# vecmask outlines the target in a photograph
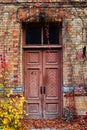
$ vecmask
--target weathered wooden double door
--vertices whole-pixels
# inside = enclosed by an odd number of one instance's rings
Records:
[[[45,49],[28,49],[24,51],[25,67],[25,80],[24,78],[25,86],[25,96],[27,100],[26,107],[26,109],[29,114],[29,118],[55,118],[59,116],[61,116],[62,110],[62,102],[61,85],[62,80],[61,67],[62,69],[61,62],[62,64],[61,57],[61,49],[49,49],[51,50]]]

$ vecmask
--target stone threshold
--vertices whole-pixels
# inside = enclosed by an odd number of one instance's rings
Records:
[[[66,128],[56,128],[58,129],[54,128],[38,128],[26,129],[29,130],[68,130],[68,128],[64,127]]]

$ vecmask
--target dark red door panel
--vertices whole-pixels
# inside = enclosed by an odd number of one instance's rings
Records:
[[[61,51],[56,49],[52,50],[49,51],[45,49],[46,50],[39,49],[37,50],[27,50],[26,49],[24,58],[25,60],[25,73],[24,77],[25,91],[25,96],[27,100],[27,104],[26,107],[27,111],[29,114],[29,118],[55,118],[59,116],[60,116],[61,112],[62,103],[61,102]]]
[[[39,51],[36,51],[32,50],[34,51],[28,50],[30,51],[26,51],[25,54],[25,81],[24,79],[25,83],[25,96],[27,100],[27,104],[26,108],[30,118],[40,118],[41,114],[41,105],[40,92],[39,92],[42,81],[42,72],[41,74],[42,68],[42,64],[41,66],[42,60],[42,54],[41,54],[42,52],[38,50]]]
[[[57,50],[52,50],[48,51],[46,50],[42,53],[44,53],[43,64],[43,74],[45,89],[46,89],[45,92],[46,90],[45,97],[45,115],[43,115],[47,118],[51,118],[55,117],[53,118],[60,116],[60,97],[61,89],[60,91],[61,83],[61,78],[60,65],[61,61],[60,60],[60,52]]]

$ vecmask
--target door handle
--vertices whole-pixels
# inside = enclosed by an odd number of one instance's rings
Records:
[[[43,94],[45,94],[45,86],[43,86]]]
[[[45,94],[45,86],[41,86],[40,89],[40,94]]]

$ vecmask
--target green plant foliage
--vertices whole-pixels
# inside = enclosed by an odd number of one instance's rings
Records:
[[[15,96],[14,94],[14,97],[12,92],[10,92],[10,94],[9,92],[3,100],[3,97],[0,101],[0,129],[5,130],[18,130],[22,125],[21,120],[23,119],[23,115],[26,114],[26,113],[23,108],[23,104],[25,101],[24,97],[22,95],[18,96]]]
[[[68,106],[65,108],[64,109],[63,119],[68,123],[74,122],[77,118],[77,115],[76,110],[74,106]]]

